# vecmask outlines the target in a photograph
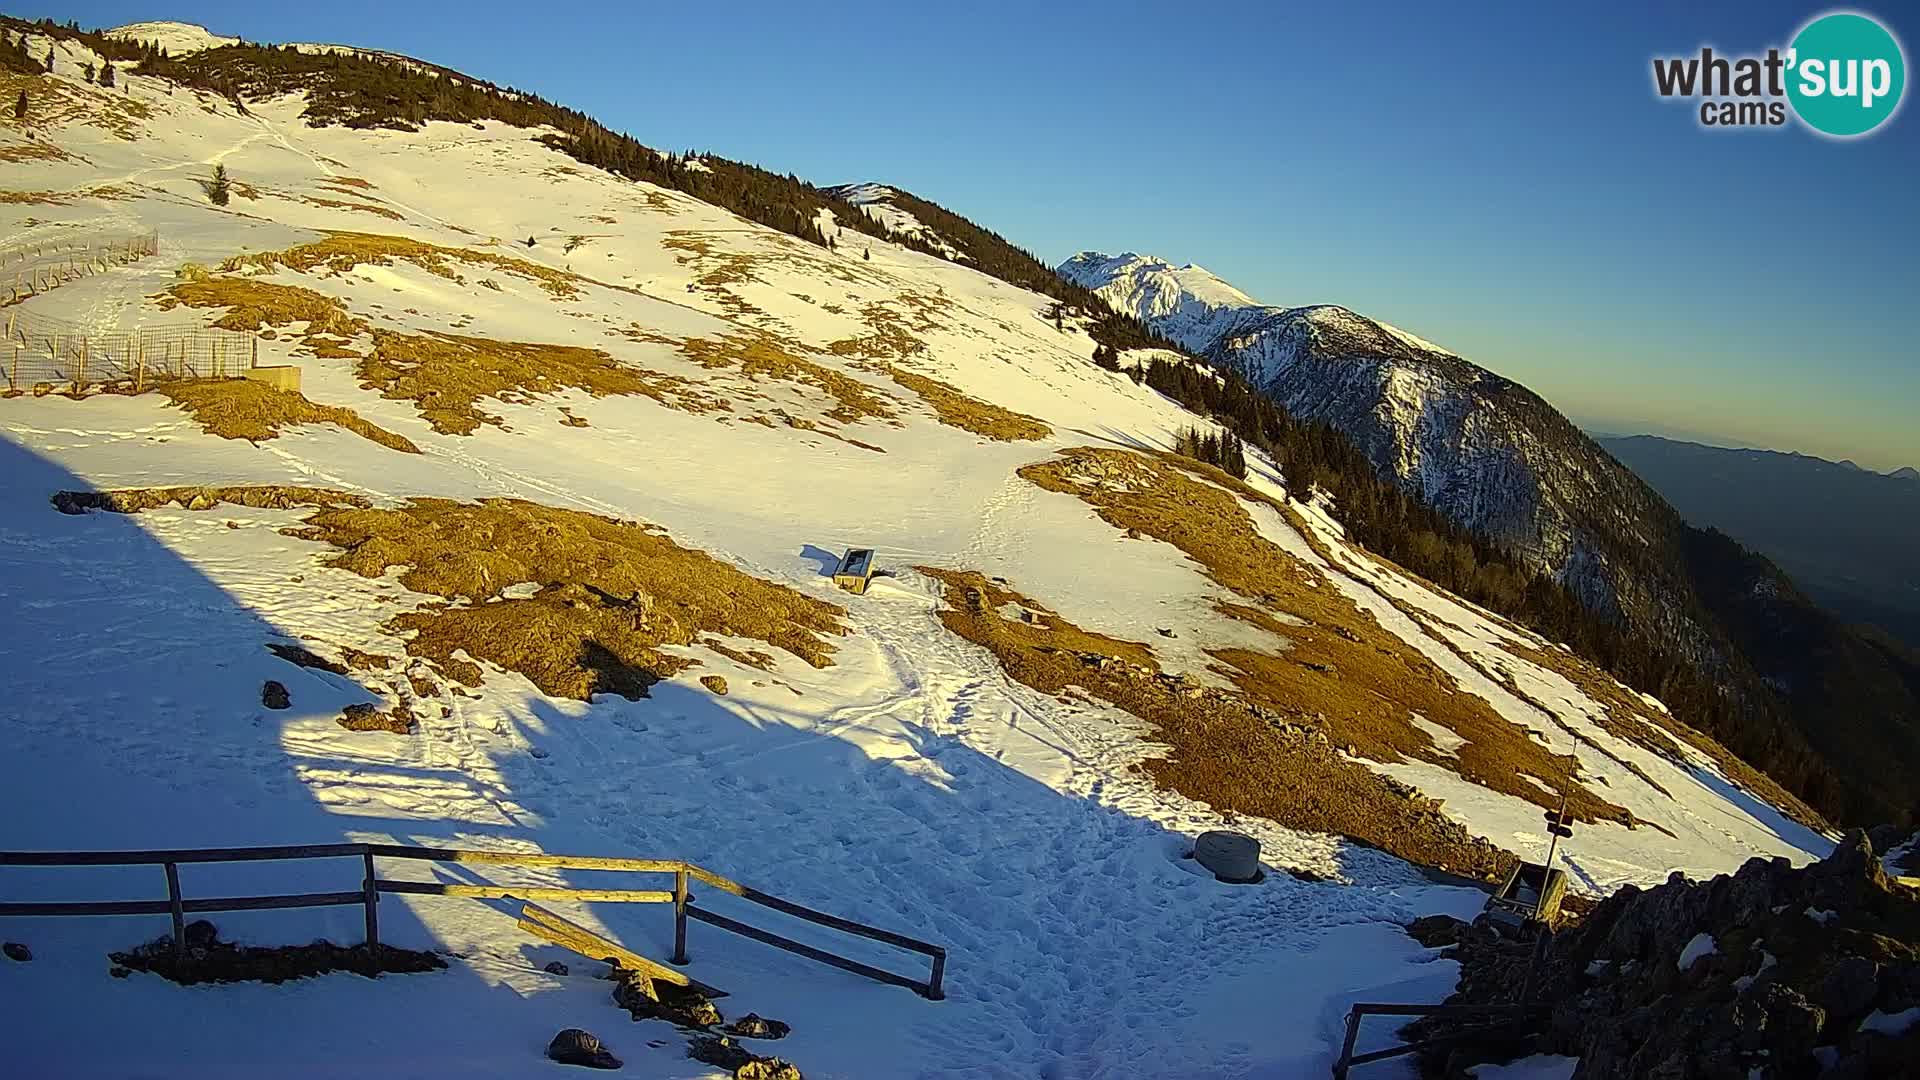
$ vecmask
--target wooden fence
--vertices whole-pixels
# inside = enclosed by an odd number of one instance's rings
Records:
[[[6,293],[0,304],[11,304],[71,282],[156,254],[158,250],[157,231],[119,235],[90,235],[17,244],[0,249],[0,289]]]
[[[0,866],[60,867],[158,865],[164,868],[168,894],[165,900],[65,902],[0,902],[0,916],[44,916],[171,915],[175,950],[184,950],[185,915],[192,913],[354,905],[363,906],[368,949],[379,948],[377,906],[380,893],[471,898],[672,904],[675,912],[674,964],[687,964],[687,923],[690,918],[883,983],[906,987],[932,1000],[943,999],[944,948],[806,907],[741,884],[682,860],[651,860],[436,848],[391,844],[339,843],[335,844],[235,848],[80,852],[0,852]],[[319,859],[358,858],[364,871],[358,888],[347,891],[190,899],[182,894],[177,870],[180,864]],[[930,976],[923,981],[856,961],[696,906],[689,883],[696,880],[718,890],[802,920],[930,957]],[[671,890],[623,890],[454,884],[379,878],[376,858],[464,864],[633,872],[672,875]]]
[[[257,364],[258,340],[250,333],[192,324],[145,327],[103,333],[40,316],[10,310],[0,322],[0,371],[6,378],[6,393],[66,391],[76,393],[104,385],[139,392],[158,379],[236,377]]]

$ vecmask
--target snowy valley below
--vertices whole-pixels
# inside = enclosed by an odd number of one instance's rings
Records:
[[[4,76],[47,107],[0,133],[0,246],[30,261],[58,243],[155,235],[158,252],[13,292],[10,391],[0,403],[0,739],[9,759],[0,850],[91,850],[371,842],[692,862],[792,901],[944,946],[947,997],[936,1002],[697,924],[687,972],[793,1032],[764,1048],[818,1077],[1323,1077],[1353,1000],[1440,1001],[1459,967],[1405,934],[1414,918],[1478,913],[1485,879],[1547,851],[1541,812],[1567,802],[1578,823],[1558,862],[1582,895],[1732,871],[1754,856],[1820,859],[1834,840],[1810,813],[1685,723],[1553,643],[1435,588],[1347,541],[1331,508],[1260,457],[1244,482],[1170,453],[1180,430],[1210,423],[1092,357],[1097,343],[1047,297],[824,219],[825,248],[674,191],[600,172],[499,119],[368,130],[308,124],[306,93],[234,102],[125,69],[113,90],[81,81],[85,45],[28,33],[29,52],[57,55],[53,76]],[[445,954],[444,972],[182,987],[145,972],[110,979],[106,957],[167,932],[166,916],[0,919],[35,959],[0,967],[0,1006],[18,1033],[8,1061],[23,1076],[529,1076],[557,1028],[595,1030],[638,1076],[718,1077],[665,1021],[629,1022],[587,961],[525,935],[500,901],[388,895],[379,906],[383,942]],[[219,327],[249,342],[243,367],[297,366],[298,393],[160,377],[166,361],[94,347]],[[0,868],[5,901],[150,899],[165,894],[159,868]],[[183,867],[189,896],[358,888],[357,862]],[[361,940],[359,908],[214,914],[223,937],[268,945]],[[672,914],[657,904],[586,904],[554,907],[649,958],[672,952]],[[409,866],[391,874],[473,884],[649,889],[597,871]],[[1264,880],[1225,885],[1188,858],[1198,833],[1221,827],[1261,841]],[[916,975],[925,959],[757,911],[770,930]],[[830,576],[849,547],[874,548],[881,573],[857,596]],[[203,184],[217,164],[233,179],[231,202],[213,206]],[[394,730],[350,730],[340,719],[367,704]],[[154,23],[182,49],[226,42]],[[744,903],[717,893],[700,901],[744,919]],[[289,709],[262,703],[267,681],[285,686]],[[1413,1076],[1403,1059],[1365,1075]]]

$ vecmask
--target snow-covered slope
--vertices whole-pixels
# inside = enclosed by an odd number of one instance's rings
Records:
[[[1456,971],[1399,930],[1422,913],[1476,911],[1484,896],[1369,846],[1189,797],[1145,767],[1166,754],[1153,722],[1078,682],[1048,690],[948,624],[965,597],[939,575],[974,572],[1029,599],[998,610],[1010,631],[1151,660],[1172,698],[1249,716],[1257,664],[1335,640],[1422,670],[1447,709],[1422,716],[1389,695],[1381,717],[1411,749],[1327,748],[1359,673],[1322,665],[1267,714],[1329,762],[1363,765],[1440,801],[1432,812],[1506,850],[1539,857],[1549,778],[1474,782],[1453,761],[1492,744],[1566,771],[1554,783],[1620,813],[1584,822],[1565,862],[1585,891],[1731,868],[1752,855],[1818,856],[1828,843],[1728,777],[1739,770],[1709,747],[1645,735],[1661,713],[1543,642],[1377,563],[1258,461],[1246,487],[1182,470],[1173,478],[1247,525],[1245,558],[1303,586],[1298,601],[1254,595],[1154,531],[1120,527],[1090,503],[1126,485],[1042,486],[1031,469],[1065,460],[1151,463],[1195,417],[1127,377],[1092,365],[1093,341],[1048,319],[1050,299],[885,241],[820,249],[676,193],[596,172],[497,121],[378,132],[307,126],[300,96],[233,105],[132,73],[112,92],[60,75],[33,85],[72,104],[58,121],[5,130],[0,234],[19,242],[157,229],[161,254],[33,294],[7,313],[89,336],[220,322],[255,332],[259,364],[297,364],[304,393],[420,450],[411,454],[322,418],[228,439],[160,393],[112,393],[112,358],[94,361],[91,392],[0,399],[0,737],[12,763],[0,794],[5,849],[174,847],[363,840],[690,860],[795,901],[946,945],[948,1000],[936,1003],[696,925],[690,973],[733,992],[723,1007],[790,1021],[794,1034],[770,1047],[814,1076],[1308,1076],[1325,1072],[1351,999],[1438,1000]],[[497,904],[389,895],[380,915],[384,941],[451,953],[445,973],[184,989],[147,975],[108,979],[104,955],[164,932],[165,918],[11,919],[0,930],[36,954],[0,978],[0,1008],[22,1032],[7,1060],[25,1075],[252,1075],[304,1063],[312,1074],[524,1076],[558,1027],[597,1030],[640,1076],[711,1076],[665,1023],[630,1024],[581,961],[563,978]],[[751,630],[756,611],[659,648],[668,669],[645,698],[549,692],[550,670],[435,649],[427,620],[527,601],[547,579],[493,580],[494,595],[451,600],[375,541],[342,546],[315,531],[311,504],[60,514],[53,493],[202,484],[324,488],[390,514],[427,500],[509,499],[648,527],[783,596],[837,607],[820,664]],[[0,870],[8,900],[154,896],[158,872]],[[359,939],[359,912],[343,908],[215,916],[227,936],[267,943]],[[339,888],[356,868],[255,865],[184,871],[188,895]],[[1183,857],[1200,831],[1228,825],[1259,837],[1270,872],[1258,886],[1221,885]],[[668,952],[672,923],[657,906],[597,905],[570,912],[648,956]],[[825,576],[848,545],[874,546],[887,575],[855,598]],[[411,733],[347,731],[334,718],[364,701],[413,713]],[[902,957],[780,921],[771,928],[887,966]],[[634,887],[596,874],[495,872],[497,882]],[[644,623],[653,607],[636,592],[572,602]],[[347,673],[297,667],[265,649],[299,642]],[[216,162],[236,181],[230,206],[210,206],[200,182]],[[292,709],[262,707],[265,680],[286,684]],[[495,552],[480,535],[453,565]]]
[[[896,192],[891,188],[875,183],[856,183],[828,189],[829,194],[857,207],[891,234],[922,241],[944,257],[956,261],[965,260],[967,256],[908,211],[895,205]]]

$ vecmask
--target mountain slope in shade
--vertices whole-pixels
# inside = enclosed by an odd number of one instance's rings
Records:
[[[1430,342],[1344,308],[1326,305],[1287,308],[1220,302],[1230,294],[1203,271],[1144,256],[1083,252],[1061,265],[1059,273],[1224,369],[1236,372],[1299,419],[1323,421],[1348,435],[1381,473],[1449,517],[1511,549],[1533,568],[1565,583],[1592,611],[1623,618],[1636,648],[1654,658],[1627,656],[1654,683],[1677,662],[1705,675],[1717,704],[1729,714],[1722,738],[1746,737],[1744,750],[1800,776],[1818,800],[1864,819],[1911,817],[1920,758],[1920,665],[1906,652],[1857,633],[1815,605],[1774,566],[1718,532],[1694,529],[1653,489],[1533,392]],[[1824,763],[1809,767],[1809,744]]]
[[[1913,646],[1920,646],[1920,486],[1898,472],[1883,474],[1802,454],[1753,449],[1730,449],[1642,435],[1600,438],[1601,445],[1659,490],[1690,522],[1719,529],[1775,560],[1813,597],[1846,619],[1877,624]]]
[[[1669,532],[1658,498],[1632,475],[1610,464],[1586,436],[1535,394],[1410,333],[1331,304],[1286,308],[1254,303],[1244,293],[1195,265],[1179,267],[1149,256],[1081,253],[1061,266],[1060,272],[1181,345],[1240,375],[1299,418],[1324,421],[1348,433],[1379,468],[1460,523],[1513,548],[1535,568],[1564,579],[1592,608],[1647,613],[1659,601],[1649,588],[1612,559],[1603,534]]]

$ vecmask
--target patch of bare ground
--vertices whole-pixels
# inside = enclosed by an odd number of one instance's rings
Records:
[[[387,448],[416,455],[420,449],[406,438],[371,423],[349,408],[316,404],[297,392],[282,390],[252,379],[168,379],[154,384],[154,389],[191,415],[206,431],[220,437],[258,442],[277,438],[285,428],[308,424],[333,424]]]
[[[306,325],[307,345],[329,344],[321,334],[348,340],[366,331],[365,323],[351,316],[342,301],[308,289],[246,277],[210,276],[197,267],[183,270],[186,279],[151,297],[161,311],[183,306],[205,309],[228,308],[212,325],[219,328],[259,333],[270,327],[288,327],[300,322]]]
[[[866,303],[861,310],[861,317],[868,327],[868,334],[834,341],[827,346],[828,351],[841,356],[871,360],[902,359],[926,351],[927,347],[920,335],[939,328],[941,324],[935,316],[951,306],[945,297],[903,289],[888,301]]]
[[[196,511],[210,509],[222,503],[259,509],[323,508],[362,507],[369,505],[364,497],[334,489],[278,485],[193,486],[58,492],[51,497],[52,504],[64,513],[76,514],[94,510],[131,514],[170,505]]]
[[[1029,441],[1047,438],[1052,432],[1049,426],[1035,418],[970,396],[939,380],[909,372],[894,365],[886,365],[886,371],[897,383],[922,397],[933,409],[938,420],[945,425],[962,429],[995,441]]]
[[[70,155],[59,147],[49,142],[39,141],[30,141],[0,146],[0,163],[15,164],[33,161],[69,161]]]
[[[375,185],[362,178],[344,175],[335,175],[324,178],[325,184],[363,190],[372,190]]]
[[[850,424],[866,419],[891,420],[895,415],[893,404],[883,393],[842,372],[800,356],[798,345],[761,331],[744,330],[713,337],[674,338],[633,325],[624,334],[632,340],[672,346],[690,361],[710,370],[732,370],[751,380],[772,379],[810,387],[827,396],[834,403],[825,415],[840,424]]]
[[[472,657],[524,675],[546,693],[587,700],[596,692],[642,697],[649,686],[697,662],[665,651],[663,647],[693,645],[712,635],[759,640],[822,668],[831,664],[832,637],[845,633],[840,608],[752,576],[701,552],[679,546],[649,526],[516,500],[498,499],[475,503],[422,498],[393,509],[322,509],[289,534],[340,548],[327,564],[373,578],[399,567],[402,585],[452,602],[396,616],[386,629],[407,639],[408,654],[432,661],[455,678],[472,686],[482,674]],[[522,582],[541,586],[532,596],[508,598],[502,591]]]
[[[477,407],[482,398],[508,403],[525,403],[534,397],[578,388],[594,396],[642,395],[672,408],[698,413],[724,407],[689,380],[623,364],[602,350],[574,346],[503,341],[444,333],[408,334],[375,329],[373,350],[359,361],[358,372],[365,386],[389,399],[412,401],[436,432],[469,435],[483,424],[505,427],[504,420]]]
[[[36,129],[51,130],[70,124],[81,124],[104,130],[124,140],[132,141],[141,134],[142,123],[153,115],[151,107],[138,99],[118,91],[71,83],[48,74],[27,74],[5,71],[0,73],[0,98],[12,103],[23,90],[29,97],[29,113],[25,121],[15,118],[11,108],[0,110],[0,124],[18,129],[30,124]]]
[[[1325,733],[1282,719],[1242,696],[1162,674],[1147,646],[1085,631],[1038,603],[975,572],[918,567],[945,585],[947,605],[939,616],[948,630],[991,651],[1013,680],[1056,696],[1077,688],[1149,723],[1151,739],[1169,746],[1168,755],[1142,766],[1158,784],[1226,812],[1257,815],[1291,828],[1342,835],[1417,863],[1491,881],[1513,864],[1512,856],[1476,837],[1444,815],[1436,803],[1342,755]],[[1031,621],[1000,614],[1012,604],[1041,616]]]
[[[1250,701],[1321,727],[1349,753],[1385,763],[1411,759],[1432,763],[1493,790],[1554,809],[1564,795],[1570,811],[1582,820],[1636,824],[1632,813],[1599,797],[1579,782],[1577,757],[1553,753],[1414,649],[1384,629],[1322,576],[1261,535],[1247,511],[1229,489],[1239,483],[1217,469],[1174,456],[1150,457],[1125,451],[1079,448],[1020,470],[1020,475],[1046,490],[1070,493],[1087,502],[1109,524],[1169,543],[1191,558],[1209,578],[1245,599],[1222,610],[1285,639],[1290,647],[1270,654],[1243,648],[1210,650]],[[1444,752],[1413,720],[1415,715],[1456,733],[1465,742]],[[1298,627],[1276,617],[1285,614],[1307,622]]]
[[[758,668],[764,671],[771,671],[773,666],[773,656],[761,650],[743,650],[732,647],[715,638],[707,637],[700,640],[701,645],[742,665]]]
[[[298,644],[283,642],[273,642],[266,645],[267,650],[279,658],[302,668],[324,671],[344,677],[351,674],[348,668],[340,663],[329,660]]]
[[[357,732],[381,732],[403,735],[410,734],[415,728],[415,718],[411,710],[405,702],[399,702],[383,710],[373,703],[361,703],[347,706],[335,721],[344,729]]]
[[[301,201],[309,205],[334,209],[344,209],[373,214],[390,220],[403,221],[405,216],[387,207],[351,200],[338,200],[315,196],[302,196]]]
[[[454,267],[458,265],[496,270],[535,283],[557,299],[573,299],[586,279],[573,274],[497,253],[445,247],[400,236],[343,231],[329,232],[324,239],[281,251],[242,254],[226,260],[220,269],[230,272],[253,268],[269,270],[284,268],[300,272],[324,270],[338,275],[361,265],[391,265],[396,261],[408,262],[434,274],[462,284],[465,280]]]

